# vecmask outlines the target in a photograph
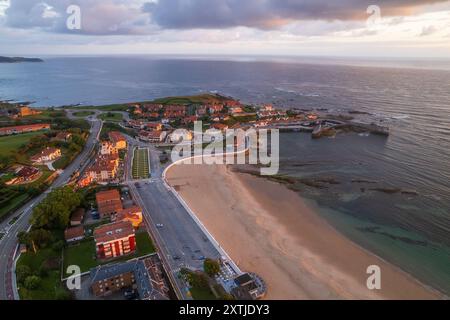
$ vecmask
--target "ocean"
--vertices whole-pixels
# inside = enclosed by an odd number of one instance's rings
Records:
[[[367,112],[370,116],[390,126],[391,134],[387,137],[348,133],[314,141],[307,133],[282,133],[281,138],[281,174],[298,178],[297,191],[320,208],[320,212],[331,224],[358,244],[409,272],[423,282],[450,295],[450,64],[441,61],[435,64],[431,61],[402,63],[391,61],[349,61],[318,59],[215,59],[136,56],[132,57],[49,57],[42,63],[0,64],[0,100],[33,101],[35,106],[54,106],[74,104],[94,105],[148,100],[165,96],[196,94],[202,92],[217,92],[235,97],[250,103],[272,103],[280,107],[317,108],[343,113],[353,110]],[[319,185],[312,186],[304,181],[319,181]],[[399,191],[386,193],[387,189]]]

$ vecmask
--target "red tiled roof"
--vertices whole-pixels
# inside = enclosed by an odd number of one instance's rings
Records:
[[[66,240],[68,240],[84,236],[84,230],[83,226],[79,226],[77,227],[69,228],[65,230],[64,235]]]
[[[96,242],[109,242],[118,239],[126,237],[134,234],[134,229],[132,225],[129,221],[121,221],[118,222],[107,224],[99,227],[94,230],[94,237]]]

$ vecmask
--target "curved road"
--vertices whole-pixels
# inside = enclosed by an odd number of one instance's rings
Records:
[[[63,172],[53,183],[51,187],[46,192],[31,200],[18,210],[0,225],[0,231],[6,230],[6,233],[0,241],[0,300],[15,300],[13,287],[14,283],[12,270],[14,257],[17,246],[17,234],[22,231],[26,231],[30,227],[29,220],[33,208],[46,197],[47,194],[54,188],[60,187],[66,184],[70,179],[73,173],[80,170],[84,166],[96,143],[102,127],[102,122],[94,117],[88,119],[91,123],[90,135],[84,149],[77,157]],[[11,227],[8,222],[19,215],[20,216]],[[72,113],[68,112],[69,119]]]

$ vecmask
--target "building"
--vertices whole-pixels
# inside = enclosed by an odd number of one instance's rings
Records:
[[[126,149],[127,147],[127,143],[126,139],[120,132],[116,131],[112,131],[108,133],[109,138],[113,144],[115,148],[116,148],[119,150]]]
[[[224,108],[224,106],[219,104],[215,104],[217,105],[211,105],[209,106],[209,110],[210,114],[214,114],[222,112],[222,111]]]
[[[67,228],[64,233],[64,236],[67,243],[71,243],[82,240],[85,237],[84,230],[83,226],[76,226],[78,227]]]
[[[64,142],[66,142],[70,141],[71,137],[72,137],[72,133],[68,132],[59,132],[52,140]]]
[[[143,216],[142,209],[138,206],[132,206],[132,207],[121,209],[114,218],[114,221],[126,221],[130,222],[133,226],[134,228],[138,228],[142,222],[143,220]]]
[[[148,123],[145,125],[145,129],[151,131],[160,131],[164,128],[163,127],[162,123],[154,122],[150,122],[152,123]]]
[[[75,211],[71,216],[70,220],[70,224],[72,227],[76,226],[80,226],[82,223],[84,218],[85,212],[84,208],[79,208],[75,210]]]
[[[98,155],[93,165],[88,168],[85,173],[84,177],[80,180],[79,184],[81,187],[85,187],[93,182],[104,183],[108,182],[116,178],[119,166],[119,155],[116,153],[109,154],[102,154]]]
[[[180,129],[176,130],[169,135],[169,139],[171,143],[178,143],[184,141],[190,141],[193,139],[193,135],[191,131],[184,129]]]
[[[132,288],[136,290],[141,300],[168,300],[168,295],[169,289],[162,271],[162,267],[157,256],[155,255],[142,260],[136,260],[124,263],[102,266],[90,270],[90,276],[91,290],[96,297],[108,296],[125,288]]]
[[[29,132],[31,132],[43,130],[49,130],[50,128],[50,124],[32,124],[28,125],[22,125],[18,126],[4,127],[0,128],[0,136],[3,135],[19,134]]]
[[[219,123],[215,123],[210,126],[214,129],[218,130],[223,131],[227,130],[229,128],[228,125],[223,124]]]
[[[41,114],[42,112],[31,108],[27,106],[23,106],[18,108],[18,114],[20,117],[24,117],[29,116]]]
[[[163,142],[165,138],[167,133],[163,131],[140,131],[139,134],[139,139],[143,141],[147,141],[149,142],[156,143]]]
[[[16,169],[15,173],[15,177],[5,183],[7,185],[21,184],[30,183],[38,179],[41,175],[41,171],[37,168],[29,166],[21,166]]]
[[[44,149],[39,153],[31,157],[30,160],[35,163],[44,163],[53,161],[61,157],[61,150],[58,148],[48,147]]]
[[[96,251],[98,259],[108,259],[130,254],[135,252],[136,248],[136,242],[134,229],[131,223],[127,221],[121,221],[100,226],[94,230],[94,237],[96,245]]]
[[[111,217],[111,216],[116,214],[122,210],[123,208],[120,195],[117,189],[113,189],[111,190],[103,191],[96,193],[96,200],[98,208],[99,213],[101,218],[107,217]]]
[[[235,287],[231,292],[234,297],[239,300],[254,300],[259,299],[265,295],[266,291],[266,286],[264,282],[260,277],[255,274],[251,273],[244,273],[234,278]]]
[[[117,154],[118,152],[118,150],[112,142],[108,141],[102,141],[101,143],[100,150],[100,154],[102,155],[106,155]]]
[[[243,113],[243,111],[242,107],[238,106],[232,106],[234,107],[229,107],[228,111],[230,115],[231,114],[234,115],[236,114]]]

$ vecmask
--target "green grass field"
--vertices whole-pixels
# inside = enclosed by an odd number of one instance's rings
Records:
[[[36,136],[41,135],[45,132],[43,131],[38,131],[34,132],[31,132],[22,134],[12,135],[0,137],[0,149],[2,154],[5,155],[14,153],[17,149],[23,145],[27,144],[30,140],[32,138]]]
[[[224,98],[216,95],[210,94],[199,94],[201,95],[187,96],[183,96],[169,97],[157,99],[153,101],[154,103],[163,104],[176,104],[180,105],[199,104],[207,104],[218,103],[223,102]]]
[[[67,270],[67,266],[72,265],[78,265],[82,272],[86,272],[100,264],[112,263],[110,260],[103,262],[96,260],[95,244],[94,240],[90,238],[72,246],[65,248],[64,253],[64,270]],[[120,262],[147,255],[155,252],[156,250],[147,232],[136,233],[136,240],[137,250],[135,254],[122,257],[113,260],[113,262]]]
[[[123,115],[120,113],[109,112],[107,113],[103,113],[98,116],[98,118],[104,121],[119,122],[123,120]]]
[[[133,160],[132,173],[133,179],[145,179],[149,178],[150,174],[148,158],[149,154],[148,153],[148,149],[144,148],[146,149],[135,149],[134,154]]]
[[[85,117],[95,114],[95,112],[91,111],[81,111],[77,112],[74,112],[73,115],[77,117]]]

